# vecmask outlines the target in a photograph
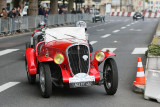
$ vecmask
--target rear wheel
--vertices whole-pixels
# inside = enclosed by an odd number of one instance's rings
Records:
[[[107,59],[105,62],[103,70],[104,85],[104,89],[105,88],[107,94],[110,95],[114,95],[116,93],[118,86],[118,73],[117,66],[115,60],[110,58],[111,59]]]
[[[41,68],[39,69],[40,71],[39,77],[40,81],[40,87],[41,93],[44,98],[49,98],[51,96],[52,92],[52,81],[50,68],[48,63],[41,63],[39,67]]]

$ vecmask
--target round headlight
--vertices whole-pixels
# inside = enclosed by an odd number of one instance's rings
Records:
[[[97,61],[101,62],[102,61],[104,60],[105,56],[106,55],[102,52],[97,52],[95,57]]]
[[[55,54],[54,61],[56,64],[62,64],[64,60],[64,56],[61,54],[57,54],[56,56]]]

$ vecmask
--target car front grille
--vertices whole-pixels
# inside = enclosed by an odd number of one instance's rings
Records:
[[[89,64],[90,59],[89,54],[89,50],[87,46],[85,45],[74,45],[70,47],[69,47],[67,51],[68,55],[68,58],[71,70],[74,75],[76,75],[78,73],[87,73],[89,69],[90,63]]]

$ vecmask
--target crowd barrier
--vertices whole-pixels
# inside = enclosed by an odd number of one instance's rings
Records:
[[[134,12],[111,12],[111,14],[109,15],[114,16],[122,16],[131,17],[136,13]],[[155,13],[151,12],[144,12],[142,13],[145,17],[152,18],[159,18],[160,17],[160,13],[154,12]]]
[[[71,24],[81,20],[86,21],[92,20],[92,18],[90,14],[65,14],[63,15],[56,14],[52,15],[47,16],[49,17],[39,16],[41,15],[37,16],[26,16],[14,18],[0,18],[0,33],[1,35],[6,34],[10,34],[18,31],[23,32],[23,31],[32,29],[37,28],[38,25],[40,21],[42,21],[46,22],[46,25],[49,26],[62,25],[67,24]]]

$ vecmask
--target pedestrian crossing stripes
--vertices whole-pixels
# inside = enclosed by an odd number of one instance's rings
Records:
[[[10,53],[16,51],[20,50],[18,49],[5,49],[7,50],[0,51],[0,56]]]

